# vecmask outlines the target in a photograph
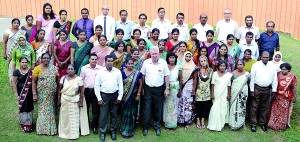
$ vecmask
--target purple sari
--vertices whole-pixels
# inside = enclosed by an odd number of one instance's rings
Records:
[[[26,26],[22,26],[21,29],[25,31],[26,31],[26,38],[29,43],[30,43],[36,38],[34,38],[36,34],[37,28],[36,30],[36,25],[33,25],[31,29],[29,30],[24,27]]]
[[[206,46],[208,51],[208,55],[212,60],[216,55],[217,57],[218,52],[219,44],[216,42],[209,46],[206,45],[204,41],[203,43],[202,41],[201,46]]]

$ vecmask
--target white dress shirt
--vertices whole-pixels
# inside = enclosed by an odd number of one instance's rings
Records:
[[[181,26],[176,23],[171,26],[172,30],[175,28],[177,28],[179,31],[179,35],[178,40],[181,41],[187,41],[189,38],[189,29],[187,24],[183,23],[183,25]]]
[[[251,44],[244,43],[240,43],[239,46],[240,50],[239,51],[239,59],[243,59],[244,55],[244,51],[247,49],[250,49],[252,53],[251,56],[252,59],[256,59],[257,60],[259,56],[259,51],[258,46],[256,42],[252,42]]]
[[[95,80],[95,78],[97,74],[103,67],[100,66],[96,64],[95,68],[91,68],[90,64],[88,64],[84,66],[81,69],[80,76],[83,80],[84,84],[84,88],[94,88]]]
[[[247,32],[251,31],[254,35],[253,36],[253,40],[251,41],[255,42],[256,39],[257,41],[260,37],[259,28],[254,26],[253,26],[249,29],[245,26],[243,26],[238,29],[238,33],[236,37],[238,39],[240,39],[239,43],[246,43],[246,41],[245,37]]]
[[[121,100],[123,96],[123,84],[122,75],[120,70],[114,67],[113,67],[111,71],[108,71],[106,67],[103,67],[96,76],[95,82],[94,89],[95,94],[98,100],[98,101],[102,100],[100,92],[109,93],[113,93],[117,91],[118,91],[118,100]]]
[[[257,61],[252,65],[251,72],[251,73],[250,91],[253,92],[254,92],[254,84],[256,84],[261,87],[267,87],[270,85],[272,85],[272,92],[277,92],[277,83],[278,85],[277,78],[277,73],[275,69],[274,71],[274,67],[273,64],[269,61],[266,65],[261,61]]]
[[[159,39],[166,39],[168,38],[168,34],[171,33],[171,23],[168,19],[164,18],[164,20],[162,23],[158,17],[157,19],[153,20],[152,23],[151,30],[155,28],[158,28],[160,32]]]
[[[146,24],[145,25],[143,28],[139,25],[141,24],[135,24],[132,28],[131,34],[133,37],[133,30],[137,29],[141,30],[141,34],[140,38],[142,38],[146,40],[148,40],[149,35],[151,31],[150,30],[150,26]]]
[[[216,34],[218,37],[218,41],[222,41],[222,42],[226,43],[227,40],[226,39],[229,34],[233,34],[235,37],[238,33],[238,26],[237,22],[231,19],[230,20],[229,22],[226,22],[224,18],[223,20],[218,21],[216,27]]]
[[[202,42],[207,40],[206,36],[206,32],[209,30],[213,30],[213,27],[211,25],[207,24],[206,23],[203,27],[201,24],[202,23],[197,23],[199,24],[196,24],[192,27],[196,29],[198,33],[197,34],[197,39],[201,41]]]
[[[114,37],[115,27],[115,22],[114,18],[108,15],[106,17],[106,35],[107,39],[109,42],[112,41],[113,37]],[[94,30],[95,32],[95,28],[97,25],[101,25],[103,29],[102,34],[104,34],[104,15],[99,15],[101,16],[97,16],[94,20]]]
[[[164,77],[168,76],[170,73],[168,66],[166,61],[160,58],[156,64],[153,64],[151,57],[150,59],[145,60],[142,67],[140,72],[144,75],[145,75],[145,82],[148,86],[153,87],[158,87],[163,85],[164,83]]]

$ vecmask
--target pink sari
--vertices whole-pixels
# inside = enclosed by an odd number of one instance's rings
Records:
[[[105,66],[105,57],[111,53],[112,51],[113,53],[113,49],[107,46],[108,47],[102,48],[104,49],[95,48],[95,47],[91,49],[91,53],[93,53],[97,54],[98,57],[97,64],[103,67]]]
[[[59,40],[55,40],[57,41],[53,44],[56,46],[57,46],[56,53],[57,57],[60,62],[64,62],[70,55],[70,47],[72,46],[73,42],[71,41],[69,41],[65,43],[62,45],[61,45]],[[70,63],[69,61],[65,64],[63,66],[59,66],[57,62],[55,61],[54,60],[54,64],[58,69],[59,77],[61,78],[63,76],[67,74],[67,68],[69,63]]]

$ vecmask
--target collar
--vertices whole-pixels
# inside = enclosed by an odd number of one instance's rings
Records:
[[[101,66],[100,66],[96,64],[95,68],[93,69],[101,69]],[[87,68],[88,68],[92,69],[89,63],[87,66]]]
[[[160,64],[161,63],[161,59],[159,58],[158,57],[158,62],[155,64]],[[150,60],[151,62],[149,63],[154,65],[154,62],[153,64],[151,57]]]
[[[245,24],[244,29],[248,29],[248,28]],[[254,25],[253,27],[252,25],[250,29],[254,29]]]
[[[156,21],[159,22],[161,22],[159,17],[158,19],[157,17]],[[166,18],[165,17],[163,22],[166,22]]]
[[[106,67],[102,67],[104,68],[104,71],[111,72],[115,71],[115,68],[113,66],[111,71],[108,71]]]
[[[179,26],[179,24],[177,22],[175,27],[182,27],[186,27],[186,24],[184,23],[183,22],[182,26]]]
[[[123,20],[119,20],[119,23],[122,24],[123,24],[125,25],[129,23],[127,19],[124,24],[122,21]]]

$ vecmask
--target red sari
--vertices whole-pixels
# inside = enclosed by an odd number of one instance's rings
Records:
[[[59,40],[56,40],[55,44],[54,42],[54,46],[57,46],[56,53],[57,57],[60,62],[64,62],[70,55],[70,47],[72,46],[73,42],[71,41],[69,41],[65,43],[62,45],[61,45]],[[58,69],[59,76],[60,78],[65,75],[67,74],[67,69],[68,65],[70,62],[68,61],[67,63],[60,67],[56,61],[55,60],[54,64]]]
[[[278,74],[278,79],[277,96],[273,99],[269,118],[268,127],[274,130],[285,130],[287,125],[288,125],[290,106],[292,104],[292,100],[295,96],[294,97],[295,94],[293,92],[295,86],[296,88],[297,81],[296,77],[292,74],[289,74],[288,76],[284,78],[279,76]]]

